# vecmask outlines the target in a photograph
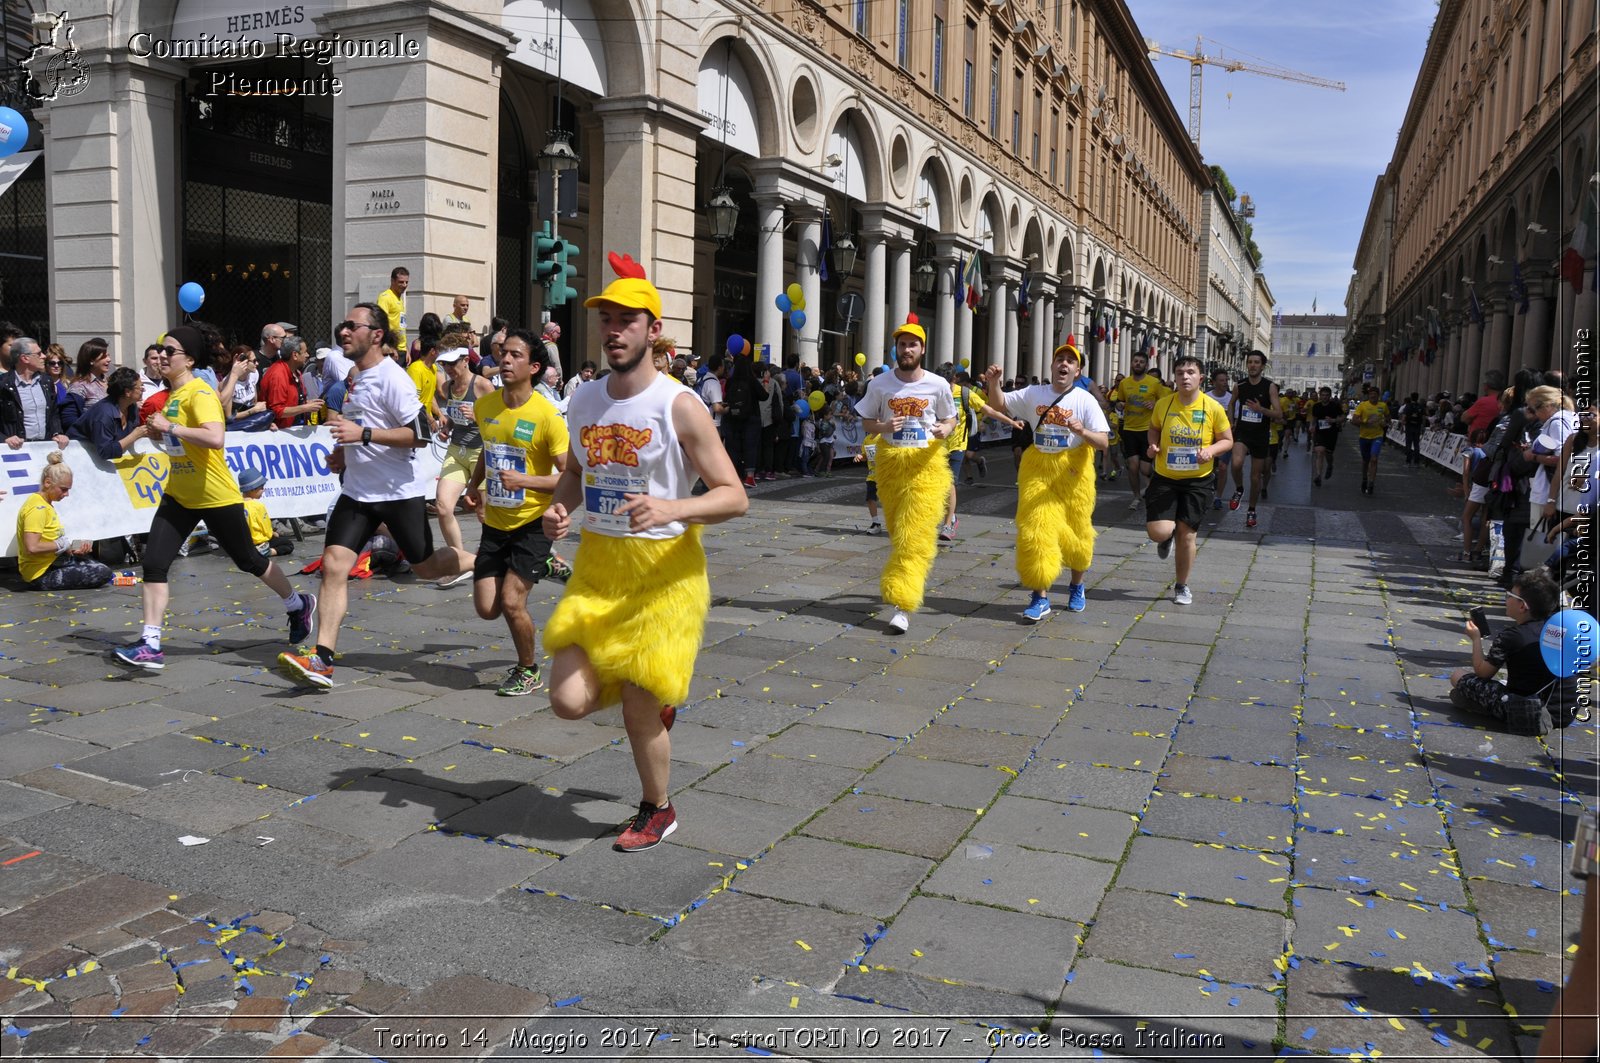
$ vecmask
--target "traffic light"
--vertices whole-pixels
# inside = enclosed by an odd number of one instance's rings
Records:
[[[552,278],[559,270],[560,264],[557,257],[562,246],[562,241],[552,235],[550,222],[546,221],[535,238],[534,249],[533,278],[536,282],[547,285],[551,283]]]
[[[558,246],[555,253],[557,264],[549,283],[549,306],[560,306],[578,297],[579,293],[570,283],[578,268],[569,261],[580,253],[579,247],[570,241],[558,241]]]

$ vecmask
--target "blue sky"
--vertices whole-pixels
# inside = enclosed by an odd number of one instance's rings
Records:
[[[1434,0],[1349,0],[1338,6],[1291,0],[1127,0],[1141,34],[1165,47],[1192,53],[1197,33],[1207,38],[1206,51],[1269,64],[1345,83],[1345,93],[1208,65],[1204,69],[1200,149],[1207,163],[1222,165],[1238,192],[1252,195],[1258,211],[1253,226],[1268,283],[1283,313],[1309,313],[1315,297],[1319,312],[1342,312],[1355,252],[1374,184],[1389,162],[1437,9]],[[1185,127],[1188,119],[1190,63],[1160,55],[1152,60]]]

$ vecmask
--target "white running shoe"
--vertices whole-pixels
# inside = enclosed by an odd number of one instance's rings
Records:
[[[901,634],[906,633],[909,628],[909,615],[901,609],[895,609],[888,622],[888,627],[892,633]]]
[[[1136,494],[1135,496],[1131,497],[1129,501],[1128,508],[1132,510],[1140,508],[1142,501]]]
[[[1193,595],[1187,584],[1177,584],[1174,589],[1174,603],[1178,605],[1189,605],[1193,603]]]
[[[472,579],[474,574],[471,570],[467,570],[452,576],[444,577],[436,581],[436,586],[441,589],[445,589],[456,586]]]

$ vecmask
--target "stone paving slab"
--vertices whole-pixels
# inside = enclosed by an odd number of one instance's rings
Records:
[[[381,771],[397,762],[393,756],[347,747],[337,743],[305,739],[274,747],[269,752],[249,754],[213,769],[216,774],[306,795],[327,792],[355,779]]]
[[[922,702],[896,703],[853,696],[831,702],[812,713],[806,721],[810,724],[900,738],[908,737],[922,730],[939,712],[942,706],[930,706]]]
[[[321,827],[376,843],[391,845],[474,804],[469,799],[396,781],[367,776],[334,791],[277,813],[262,825],[261,833],[273,834],[272,824],[279,820]]]
[[[422,756],[468,740],[483,742],[490,733],[481,728],[406,709],[398,709],[359,723],[338,726],[316,732],[320,739],[408,758]],[[495,739],[502,745],[523,740],[525,724],[495,730]]]
[[[1205,797],[1184,797],[1163,792],[1153,796],[1139,827],[1142,833],[1201,842],[1219,842],[1229,845],[1283,853],[1291,850],[1294,840],[1294,811],[1289,807],[1257,802],[1247,802]]]
[[[964,697],[943,713],[940,718],[941,723],[959,727],[996,731],[1004,733],[1041,738],[1050,733],[1061,717],[1061,711],[1056,708],[1015,705]]]
[[[1190,901],[1187,907],[1178,907],[1170,896],[1118,888],[1106,893],[1084,949],[1088,955],[1133,966],[1193,975],[1203,971],[1222,981],[1242,983],[1270,990],[1275,986],[1276,961],[1285,950],[1291,924],[1282,914],[1202,901]]]
[[[841,798],[805,826],[805,833],[817,837],[937,859],[949,852],[957,839],[969,829],[978,816],[975,811],[906,801],[868,794],[851,795]]]
[[[1293,948],[1303,957],[1382,968],[1419,964],[1431,971],[1456,977],[1459,963],[1470,969],[1486,968],[1488,955],[1478,936],[1476,920],[1462,910],[1376,897],[1352,897],[1340,891],[1308,887],[1295,890]]]
[[[973,828],[968,842],[1002,843],[1038,850],[1116,861],[1122,856],[1137,824],[1137,817],[1125,813],[1078,805],[1065,805],[1009,795],[1001,797]]]
[[[793,726],[763,745],[762,752],[768,755],[810,759],[854,769],[869,770],[900,748],[903,743],[886,737],[853,733],[833,728],[800,723]]]
[[[1285,910],[1285,893],[1290,881],[1290,859],[1284,856],[1169,839],[1137,836],[1116,880],[1118,886],[1227,903],[1231,902],[1274,911]]]
[[[782,704],[740,696],[725,690],[722,696],[700,700],[683,708],[684,718],[700,724],[736,731],[747,731],[760,735],[774,735],[814,712],[809,708]]]
[[[631,750],[624,746],[612,746],[598,750],[566,765],[555,767],[555,762],[525,757],[515,758],[525,766],[523,783],[538,780],[540,787],[628,803],[637,803],[640,786]],[[679,793],[708,774],[713,768],[674,759],[670,763],[670,793]],[[446,789],[453,789],[447,777],[439,786]],[[384,774],[393,777],[399,773],[392,770]],[[487,751],[493,757],[505,756]],[[441,755],[453,752],[445,749]]]
[[[797,903],[816,905],[837,911],[885,919],[899,911],[935,865],[929,860],[893,852],[861,849],[804,836],[787,838],[737,879],[739,892]]]
[[[478,901],[485,900],[504,889],[519,884],[555,862],[555,858],[521,849],[439,832],[426,832],[403,839],[391,848],[345,863],[346,870],[375,880]]]
[[[32,789],[10,783],[0,783],[0,825],[29,817],[73,803],[67,799],[55,794]]]
[[[1481,878],[1512,884],[1553,888],[1566,886],[1566,870],[1570,866],[1571,848],[1555,838],[1541,835],[1524,835],[1491,830],[1461,829],[1452,832],[1452,839],[1459,855],[1461,874],[1470,880]]]
[[[1142,812],[1155,785],[1156,776],[1151,772],[1069,764],[1059,768],[1058,763],[1036,759],[1023,770],[1007,792],[1013,796],[1036,797],[1068,804],[1084,804],[1130,812]]]
[[[1051,1003],[1030,992],[1005,992],[893,970],[876,964],[866,970],[848,967],[834,989],[837,994],[875,1003],[916,1016],[959,1016],[991,1026],[1022,1029],[1039,1027],[1044,1020]],[[925,1024],[912,1019],[918,1029]],[[869,952],[869,959],[878,959]]]
[[[1522,950],[1552,955],[1569,956],[1568,949],[1577,943],[1582,913],[1582,897],[1571,893],[1506,884],[1490,880],[1478,880],[1471,883],[1472,902],[1490,947]]]
[[[1276,766],[1262,766],[1175,753],[1163,763],[1158,787],[1164,794],[1182,796],[1187,794],[1228,799],[1236,798],[1273,804],[1288,804],[1294,797],[1294,781]]]
[[[936,722],[913,738],[901,754],[991,768],[1008,767],[1015,771],[1023,767],[1038,741],[1029,735],[1013,735],[990,731],[955,727],[943,722]]]
[[[102,875],[54,893],[33,904],[0,916],[0,938],[16,958],[28,957],[65,943],[79,933],[113,925],[164,906],[170,895],[162,888],[124,875]]]
[[[167,733],[71,761],[73,770],[116,782],[149,789],[177,781],[186,771],[207,771],[237,762],[247,754],[246,750],[175,733]]]
[[[881,794],[913,801],[975,809],[986,808],[1010,777],[994,768],[924,759],[901,752],[883,761],[859,781],[858,788],[867,793]]]
[[[291,709],[276,705],[256,707],[247,712],[216,720],[205,720],[189,728],[185,733],[197,737],[258,749],[275,749],[303,739],[347,727],[345,720],[308,711]]]
[[[1441,845],[1396,844],[1394,839],[1361,835],[1339,835],[1302,831],[1296,837],[1296,879],[1309,884],[1361,894],[1379,891],[1392,897],[1461,906],[1466,902],[1456,855]]]
[[[811,815],[811,809],[780,805],[691,788],[674,792],[672,802],[678,814],[678,828],[671,837],[676,844],[732,855],[747,860],[761,855]]]
[[[120,806],[123,810],[144,818],[159,820],[187,832],[209,837],[285,810],[303,795],[208,775],[194,775],[187,780],[154,789],[126,799]]]
[[[920,888],[923,893],[991,906],[1041,914],[1086,923],[1093,919],[1101,897],[1114,874],[1115,866],[1070,855],[1026,849],[1001,843],[987,844],[974,840],[956,847]]]
[[[695,784],[700,789],[778,804],[789,804],[814,809],[822,806],[856,783],[862,773],[856,769],[824,764],[813,760],[768,756],[760,751],[738,750],[739,759]]]
[[[1296,736],[1290,731],[1267,732],[1256,728],[1239,728],[1203,723],[1184,722],[1175,732],[1171,745],[1174,751],[1196,756],[1214,757],[1248,763],[1292,764],[1296,755]]]
[[[1037,755],[1040,760],[1136,769],[1151,771],[1158,768],[1168,753],[1170,742],[1165,735],[1151,734],[1144,735],[1074,727],[1070,719],[1056,730],[1038,748]]]
[[[1515,1054],[1508,1021],[1484,991],[1455,990],[1439,982],[1413,979],[1408,973],[1348,967],[1337,963],[1303,961],[1288,973],[1286,1043],[1300,1049],[1347,1055],[1364,1051],[1367,1043],[1382,1044],[1384,1054],[1404,1058],[1462,1058],[1507,1059]]]
[[[1080,927],[1074,922],[927,897],[914,898],[870,953],[871,962],[926,978],[948,979],[962,985],[1051,998],[1063,983],[1076,954]]]
[[[1201,977],[1177,975],[1125,967],[1094,958],[1084,958],[1078,965],[1057,1006],[1055,1023],[1081,1037],[1100,1037],[1108,1049],[1150,1059],[1184,1059],[1208,1056],[1244,1058],[1271,1057],[1278,1024],[1276,999],[1262,990],[1231,986]]]
[[[506,844],[529,847],[552,853],[571,854],[612,831],[636,812],[636,806],[574,793],[553,793],[537,785],[523,786],[479,804],[433,791],[423,791],[402,783],[394,784],[402,801],[417,802],[420,795],[428,795],[423,806],[412,805],[405,818],[395,817],[391,830],[414,833],[436,819],[446,829],[495,839]],[[426,815],[430,820],[413,827]]]
[[[661,942],[667,948],[707,962],[716,962],[826,990],[837,982],[845,966],[866,951],[866,943],[877,931],[876,920],[724,890],[669,931]]]

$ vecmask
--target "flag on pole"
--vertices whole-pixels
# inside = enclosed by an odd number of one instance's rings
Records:
[[[1317,298],[1318,297],[1314,296],[1313,302],[1311,310],[1312,315],[1317,313]]]
[[[826,283],[829,279],[828,254],[831,247],[831,225],[830,218],[825,215],[822,221],[821,234],[821,243],[818,254],[818,272],[820,280]]]
[[[1018,287],[1016,300],[1019,313],[1026,314],[1029,304],[1030,297],[1029,293],[1030,281],[1028,273],[1024,273]]]
[[[1107,333],[1106,316],[1102,313],[1095,323],[1094,332],[1094,336],[1097,342],[1102,342],[1106,339]]]
[[[964,277],[966,265],[964,257],[958,257],[957,268],[955,272],[954,297],[955,301],[958,306],[965,302],[965,292]]]
[[[1520,268],[1520,263],[1513,261],[1512,266],[1512,276],[1510,284],[1510,295],[1518,304],[1518,315],[1525,314],[1529,308],[1529,298],[1526,284]]]
[[[1573,230],[1570,244],[1563,254],[1560,263],[1560,274],[1571,286],[1575,294],[1581,292],[1581,288],[1585,261],[1591,252],[1596,223],[1596,203],[1594,195],[1586,191],[1584,195],[1584,208]]]
[[[1482,328],[1486,322],[1481,305],[1476,294],[1475,287],[1469,287],[1469,316],[1473,323]]]
[[[1310,344],[1306,357],[1310,358],[1316,355],[1317,344],[1314,342]]]
[[[982,300],[983,292],[980,257],[978,252],[974,252],[973,258],[968,262],[966,281],[966,303],[969,309],[975,311]]]

